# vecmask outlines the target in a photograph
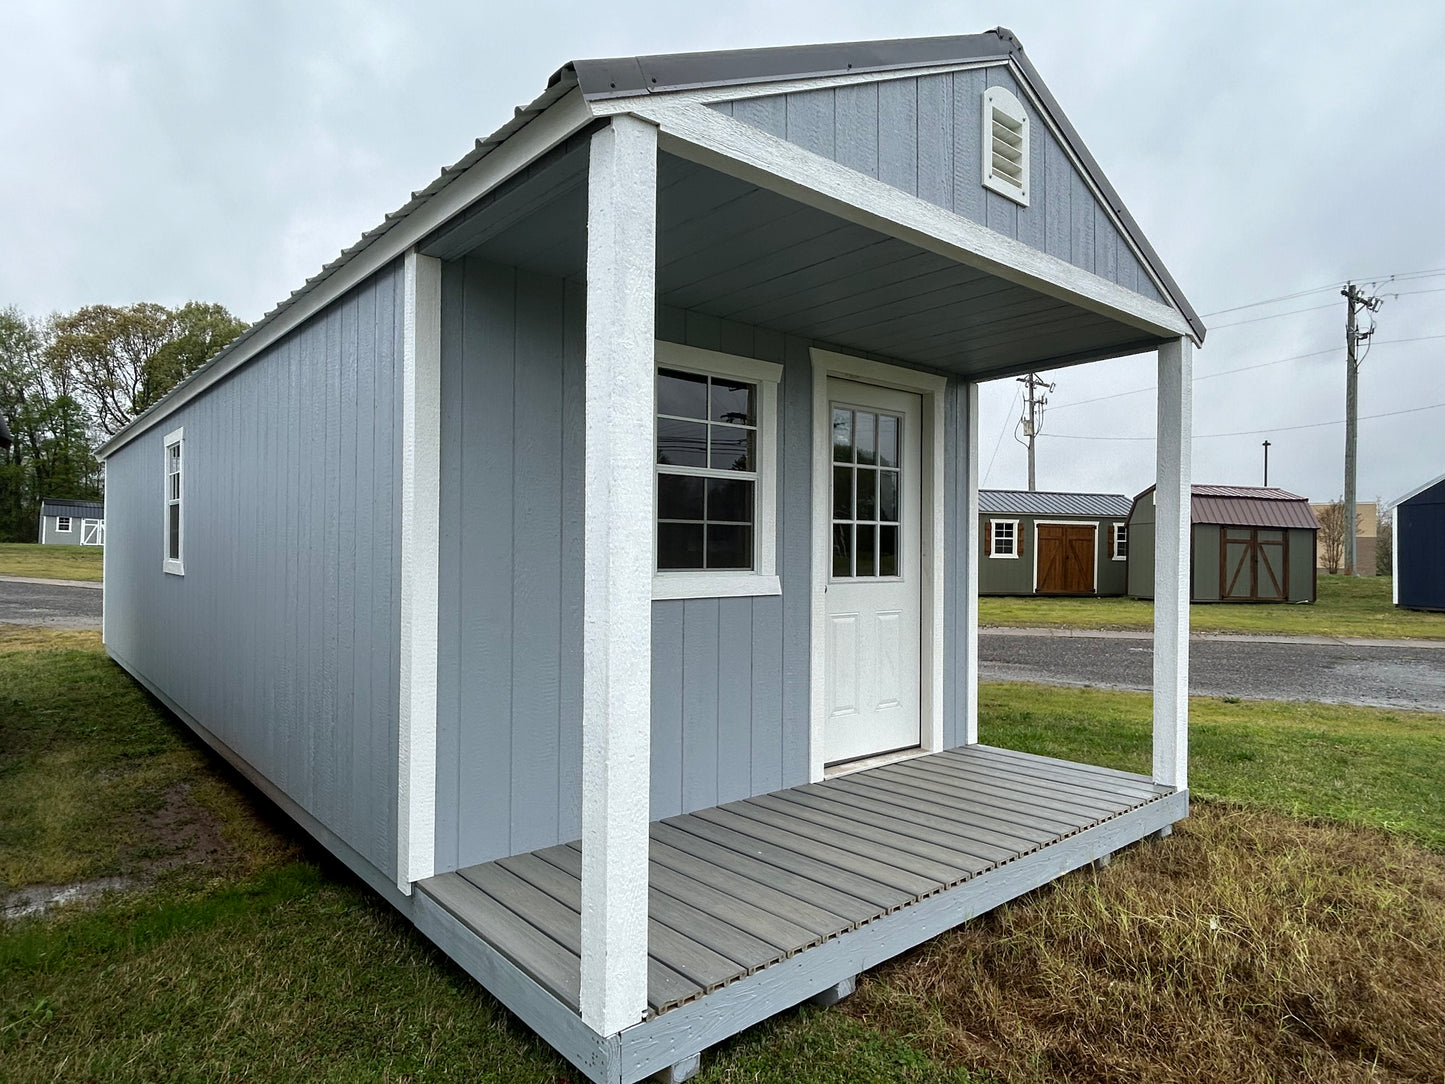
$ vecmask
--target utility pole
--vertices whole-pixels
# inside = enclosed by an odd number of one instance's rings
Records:
[[[1043,381],[1036,373],[1031,373],[1026,377],[1017,378],[1026,388],[1025,412],[1020,422],[1027,440],[1028,466],[1028,491],[1036,492],[1035,440],[1041,431],[1043,409],[1048,400],[1045,396],[1036,394],[1039,390],[1046,390],[1051,393],[1056,385]]]
[[[1346,334],[1347,356],[1344,507],[1345,530],[1344,549],[1344,574],[1352,576],[1356,574],[1356,537],[1357,525],[1356,496],[1357,425],[1358,413],[1358,373],[1359,369],[1358,344],[1373,333],[1374,325],[1362,333],[1357,326],[1356,314],[1362,307],[1372,313],[1379,310],[1382,298],[1368,296],[1349,281],[1341,293],[1347,300]]]
[[[1264,472],[1263,483],[1264,487],[1268,488],[1268,463],[1269,449],[1271,442],[1267,439],[1263,441],[1264,461]]]

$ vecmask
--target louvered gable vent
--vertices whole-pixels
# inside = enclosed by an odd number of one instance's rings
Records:
[[[1004,87],[990,87],[983,94],[983,183],[985,187],[1007,197],[1024,206],[1028,206],[1029,176],[1029,118],[1020,101]]]

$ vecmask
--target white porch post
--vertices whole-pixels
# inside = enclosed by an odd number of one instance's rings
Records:
[[[1192,343],[1185,337],[1161,346],[1158,353],[1156,508],[1153,709],[1153,776],[1156,783],[1183,790],[1187,784],[1189,622],[1190,614],[1192,374]]]
[[[604,1037],[640,1021],[646,1013],[647,959],[652,554],[657,128],[623,114],[590,138],[586,288],[585,468],[581,936],[580,1008],[583,1022]]]
[[[412,882],[430,877],[434,871],[435,837],[439,544],[435,527],[439,514],[441,262],[412,250],[404,256],[404,287],[400,597],[397,886],[410,895]]]
[[[958,588],[962,592],[961,625],[958,629],[966,674],[965,686],[959,692],[963,699],[964,719],[964,744],[978,743],[978,690],[979,654],[978,609],[980,541],[979,536],[979,385],[968,381],[962,388],[961,421],[964,431],[960,438],[964,458],[962,485],[964,529],[962,533],[964,577]]]

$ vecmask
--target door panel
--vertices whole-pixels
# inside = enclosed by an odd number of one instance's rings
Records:
[[[828,643],[824,646],[827,696],[824,760],[834,764],[920,744],[921,668],[921,401],[918,395],[831,379],[828,386],[830,409],[820,423],[831,426],[831,484],[828,505],[814,513],[831,516],[832,553],[825,593]]]
[[[1067,524],[1038,524],[1037,529],[1037,569],[1036,594],[1092,594],[1095,590],[1097,528],[1091,525]]]
[[[1288,551],[1286,533],[1281,529],[1221,528],[1221,598],[1227,600],[1250,601],[1285,601],[1288,597]]]
[[[1248,600],[1254,598],[1253,531],[1246,529],[1222,528],[1221,553],[1221,599]]]

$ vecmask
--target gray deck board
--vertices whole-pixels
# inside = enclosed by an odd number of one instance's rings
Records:
[[[668,818],[651,825],[648,988],[651,1019],[809,953],[966,882],[1003,876],[1025,858],[1172,793],[1143,776],[977,745],[916,758]],[[430,896],[545,990],[576,1012],[580,967],[581,849],[576,842],[472,866],[424,882]]]

